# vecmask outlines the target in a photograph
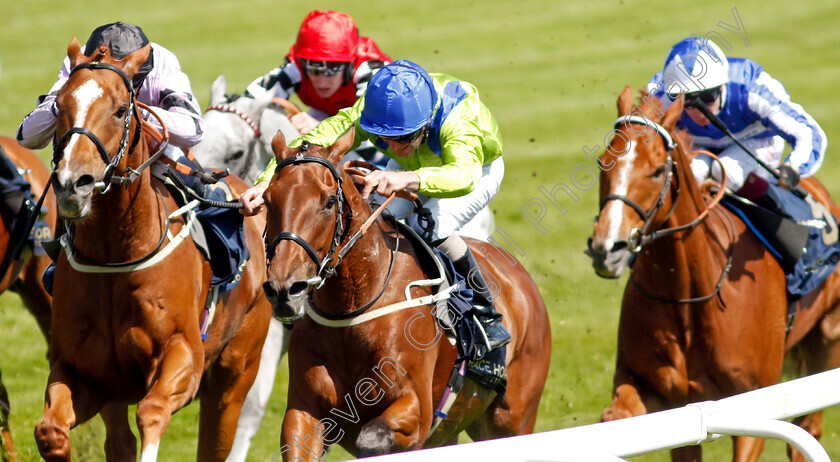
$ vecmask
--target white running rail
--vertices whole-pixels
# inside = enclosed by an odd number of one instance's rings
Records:
[[[716,401],[710,401],[691,404],[684,407],[621,420],[521,436],[395,454],[365,459],[374,462],[480,461],[529,462],[615,462],[627,457],[710,441],[724,435],[745,435],[780,439],[796,447],[812,462],[830,462],[829,456],[816,439],[796,425],[783,420],[840,404],[840,368]]]

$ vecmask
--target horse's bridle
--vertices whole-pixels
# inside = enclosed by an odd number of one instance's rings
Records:
[[[665,164],[667,175],[659,194],[656,200],[650,209],[646,210],[633,200],[625,196],[611,194],[604,197],[601,203],[601,211],[609,200],[618,200],[624,202],[636,211],[644,221],[642,228],[633,228],[630,232],[628,238],[629,251],[637,254],[643,246],[659,238],[684,230],[693,228],[703,221],[708,215],[708,211],[712,209],[721,199],[725,190],[725,174],[721,163],[723,183],[715,197],[703,213],[687,224],[648,232],[654,218],[663,206],[668,192],[673,185],[676,189],[675,196],[672,200],[672,204],[664,220],[670,216],[675,209],[680,190],[679,184],[678,165],[673,159],[672,151],[678,147],[672,137],[664,127],[644,117],[625,115],[617,119],[614,125],[615,128],[624,123],[635,123],[654,128],[663,140],[667,150],[667,156]],[[734,240],[734,230],[732,236],[726,262],[715,287],[711,293],[703,296],[677,300],[660,297],[653,294],[642,288],[632,275],[629,280],[641,293],[647,297],[661,302],[679,304],[689,304],[707,301],[719,294],[724,281],[731,268],[734,254],[732,244]],[[730,229],[734,228],[730,218]]]
[[[136,170],[128,169],[129,176],[113,176],[114,170],[119,164],[126,153],[131,154],[139,142],[142,121],[139,114],[135,100],[136,93],[132,82],[120,68],[110,64],[93,61],[94,62],[82,63],[72,69],[70,75],[82,69],[88,69],[97,70],[102,69],[114,72],[122,79],[129,93],[129,104],[125,115],[123,133],[116,153],[110,155],[102,142],[95,134],[85,127],[73,127],[63,134],[54,145],[52,164],[54,171],[63,156],[62,152],[70,137],[74,134],[79,134],[87,137],[93,142],[106,166],[101,181],[96,183],[96,188],[102,190],[103,194],[107,192],[112,184],[127,184],[132,182],[142,170],[152,163],[163,151],[166,143],[162,143],[157,153],[148,160]],[[136,121],[134,136],[130,148],[128,144],[132,116]]]
[[[161,141],[158,151],[136,169],[126,168],[127,176],[114,176],[113,172],[127,152],[131,154],[139,143],[142,124],[135,99],[135,91],[131,79],[119,68],[110,64],[94,61],[77,65],[70,73],[70,75],[82,69],[90,69],[94,70],[103,69],[115,72],[123,81],[129,93],[129,103],[125,116],[123,133],[116,153],[112,157],[99,138],[86,127],[73,127],[63,134],[54,145],[51,181],[57,181],[55,170],[63,155],[62,151],[72,134],[80,134],[86,136],[93,142],[106,166],[101,181],[96,183],[96,188],[102,190],[102,194],[107,193],[112,184],[128,184],[134,181],[144,169],[153,163],[162,153],[168,143],[167,136]],[[143,257],[133,261],[121,263],[109,263],[97,262],[84,257],[75,247],[73,235],[74,227],[68,225],[68,245],[75,256],[85,262],[105,268],[123,268],[135,266],[151,259],[161,248],[166,240],[170,222],[168,212],[166,212],[161,237],[153,250]],[[128,142],[132,116],[136,119],[134,138],[129,148]],[[155,191],[165,210],[166,205],[159,190],[155,187]]]
[[[269,242],[266,235],[266,244],[267,262],[270,262],[274,255],[276,247],[281,241],[288,240],[295,242],[303,248],[318,268],[317,275],[308,283],[320,287],[327,278],[335,274],[335,265],[332,265],[336,254],[336,250],[344,234],[344,206],[348,201],[343,189],[343,179],[337,168],[329,161],[321,157],[299,153],[294,156],[282,160],[277,163],[275,172],[287,166],[306,163],[317,163],[327,168],[332,174],[337,183],[335,228],[329,250],[322,260],[314,249],[305,239],[294,233],[285,231],[279,233]],[[352,219],[352,210],[348,206],[349,217],[347,218],[348,224]],[[302,145],[301,150],[306,151],[309,147]]]
[[[330,248],[322,260],[311,245],[297,234],[290,232],[280,232],[269,242],[266,235],[266,247],[267,261],[269,265],[278,244],[284,240],[291,240],[303,248],[319,269],[316,276],[308,280],[307,284],[319,288],[325,283],[327,279],[336,273],[336,268],[347,254],[364,234],[366,229],[386,206],[388,201],[375,211],[354,235],[348,239],[344,246],[336,253],[339,243],[344,239],[345,227],[343,221],[343,214],[344,204],[347,204],[348,217],[347,221],[348,225],[352,221],[353,213],[343,189],[343,183],[341,173],[332,163],[322,157],[306,155],[301,152],[294,156],[278,162],[275,172],[285,166],[304,163],[318,163],[328,168],[337,182],[337,212],[334,233]],[[360,315],[374,305],[384,294],[396,263],[397,251],[399,247],[399,233],[396,233],[395,247],[392,251],[389,268],[381,288],[377,295],[360,307],[348,312],[340,314],[330,314],[320,311],[310,297],[309,309],[321,318],[331,321],[340,321],[354,318]],[[306,140],[300,149],[305,152],[308,148]]]
[[[641,205],[626,196],[614,194],[605,195],[600,204],[601,211],[609,201],[616,200],[623,202],[639,214],[644,222],[641,228],[633,228],[630,232],[628,238],[628,244],[631,252],[638,253],[643,246],[654,240],[689,227],[683,226],[658,230],[648,233],[654,219],[664,205],[668,192],[675,187],[675,195],[679,196],[680,191],[679,176],[675,174],[678,168],[672,154],[677,145],[666,129],[657,123],[643,117],[625,115],[617,119],[613,127],[617,128],[624,123],[635,123],[647,126],[655,129],[664,142],[667,152],[665,163],[665,178],[657,198],[649,209],[645,210]],[[676,206],[677,201],[675,197],[664,219],[665,221],[672,214]]]
[[[226,103],[207,106],[207,111],[215,110],[215,111],[231,113],[237,116],[242,120],[249,125],[249,126],[253,131],[256,138],[259,138],[260,134],[259,126],[248,115],[236,108],[231,105]],[[232,99],[227,102],[231,102],[234,100]]]

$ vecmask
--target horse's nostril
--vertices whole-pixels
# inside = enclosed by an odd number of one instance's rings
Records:
[[[88,174],[87,174],[80,176],[75,183],[75,188],[80,188],[93,184],[95,180],[93,176]]]
[[[628,248],[628,244],[627,241],[617,241],[612,247],[611,252],[616,252],[624,250]]]
[[[276,298],[278,294],[278,290],[276,288],[275,283],[274,285],[271,281],[267,281],[263,283],[263,288],[267,298]]]
[[[308,286],[309,285],[305,282],[296,282],[291,285],[291,286],[289,290],[289,295],[292,296],[296,296],[307,290]]]

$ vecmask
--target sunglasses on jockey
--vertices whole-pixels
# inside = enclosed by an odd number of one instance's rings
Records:
[[[721,94],[721,85],[720,86],[697,92],[685,93],[685,105],[691,107],[699,100],[703,101],[707,106],[713,104]]]
[[[331,77],[339,74],[343,72],[349,63],[343,62],[318,61],[306,60],[302,59],[301,62],[303,68],[310,76],[318,76],[322,75],[327,77]]]
[[[392,137],[384,136],[380,136],[381,139],[385,141],[390,141],[402,144],[409,144],[413,142],[423,134],[426,127],[425,126],[416,131],[403,135]]]

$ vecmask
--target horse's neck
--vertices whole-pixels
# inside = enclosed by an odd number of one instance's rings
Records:
[[[725,255],[729,241],[718,215],[713,212],[700,221],[695,227],[663,237],[652,242],[643,251],[642,265],[635,269],[641,274],[647,273],[654,280],[668,280],[668,284],[657,284],[674,292],[673,298],[688,298],[705,294],[712,290],[717,283],[726,259]],[[659,229],[669,229],[687,225],[698,219],[706,209],[702,194],[687,163],[684,159],[678,173],[680,190],[673,212]]]
[[[344,312],[349,312],[362,306],[376,298],[386,283],[392,256],[390,243],[393,239],[393,235],[389,235],[392,228],[380,219],[369,228],[367,232],[352,248],[336,268],[336,274],[327,280],[324,290],[316,292],[315,304],[326,312],[328,306],[343,307]],[[369,215],[365,213],[358,217],[354,217],[351,229],[346,233],[348,238],[353,236]],[[357,207],[353,210],[362,210]],[[346,238],[342,244],[346,243]]]
[[[134,182],[126,186],[112,185],[107,193],[96,195],[92,200],[91,217],[75,225],[74,244],[86,257],[100,261],[117,262],[134,259],[151,251],[159,242],[165,218],[161,214],[163,205],[151,182],[150,170],[146,169]],[[133,168],[138,167],[148,156],[148,150],[144,142],[140,142],[128,160]],[[119,174],[123,168],[117,168],[115,174]]]

